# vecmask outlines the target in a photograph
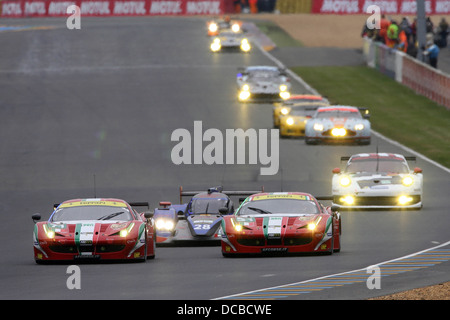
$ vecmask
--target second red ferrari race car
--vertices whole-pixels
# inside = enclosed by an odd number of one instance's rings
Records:
[[[341,245],[340,239],[341,233],[341,223],[340,214],[335,206],[326,207],[316,199],[330,200],[331,197],[316,198],[310,194],[298,192],[280,192],[278,193],[261,193],[252,195],[244,201],[233,215],[225,216],[222,221],[222,254],[226,257],[236,256],[240,254],[267,254],[323,253],[331,254],[340,251]]]
[[[96,198],[92,199],[73,199],[54,205],[55,209],[48,221],[36,222],[41,219],[41,214],[34,214],[32,217],[35,222],[33,235],[34,249],[34,256],[36,263],[41,263],[53,261],[130,260],[137,261],[144,261],[155,257],[155,246],[156,242],[152,216],[151,212],[139,213],[131,207],[136,206],[149,206],[148,202],[128,203],[123,200],[110,198],[106,199]]]

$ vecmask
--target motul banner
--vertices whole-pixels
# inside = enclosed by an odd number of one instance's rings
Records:
[[[371,5],[378,5],[382,14],[414,15],[417,11],[417,7],[416,0],[313,0],[311,11],[311,13],[320,14],[367,14],[367,8]],[[425,0],[425,5],[426,15],[450,14],[450,0]]]
[[[81,16],[127,16],[164,15],[220,15],[230,11],[225,0],[138,0],[134,1],[104,0],[76,0],[72,1],[64,0],[0,0],[1,9],[0,13],[0,17],[32,17],[55,16],[68,16],[67,9],[70,5],[75,5],[79,7]]]

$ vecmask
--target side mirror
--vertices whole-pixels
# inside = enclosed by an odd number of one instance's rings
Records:
[[[228,208],[226,207],[223,207],[219,208],[219,213],[222,215],[224,215],[228,214]]]
[[[422,173],[422,169],[418,167],[416,167],[415,169],[414,167],[414,172],[415,174],[420,173]]]
[[[35,223],[41,219],[41,215],[38,213],[36,213],[32,215],[32,219],[34,222]]]
[[[333,174],[339,174],[341,172],[340,168],[334,168],[332,171]]]
[[[339,206],[335,205],[332,205],[331,208],[332,213],[333,212],[337,212],[339,210]]]
[[[145,212],[144,214],[144,218],[148,219],[153,218],[154,214],[153,212]]]

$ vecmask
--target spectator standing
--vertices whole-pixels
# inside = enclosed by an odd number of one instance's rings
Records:
[[[443,48],[447,47],[447,37],[449,33],[448,28],[449,30],[449,26],[445,18],[442,18],[438,26],[437,35],[437,45],[441,48]]]
[[[437,66],[439,51],[440,51],[438,46],[431,40],[430,39],[427,43],[427,46],[424,52],[424,55],[429,57],[429,63],[433,68],[437,68]]]
[[[392,48],[398,44],[399,27],[398,26],[397,22],[394,20],[392,20],[387,30],[387,40],[386,45],[391,48]]]

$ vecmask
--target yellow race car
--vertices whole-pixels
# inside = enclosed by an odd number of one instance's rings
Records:
[[[328,100],[324,97],[317,95],[303,94],[301,95],[293,95],[285,101],[281,103],[275,104],[273,110],[273,123],[275,128],[280,127],[281,123],[281,117],[289,115],[292,108],[297,107],[301,107],[303,106],[314,110],[306,115],[311,115],[315,109],[320,106],[328,106],[329,104]],[[292,124],[292,120],[287,121]]]

